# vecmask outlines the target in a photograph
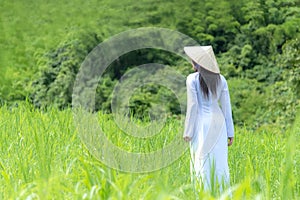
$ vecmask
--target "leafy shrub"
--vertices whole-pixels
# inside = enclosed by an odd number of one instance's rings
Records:
[[[43,108],[47,107],[49,105],[53,105],[59,108],[63,108],[68,106],[71,102],[71,98],[74,80],[80,66],[84,59],[91,50],[98,44],[100,39],[98,37],[95,33],[80,31],[76,32],[77,33],[72,32],[67,35],[65,41],[61,42],[57,49],[52,50],[45,54],[41,55],[37,55],[38,64],[40,68],[40,70],[36,80],[32,82],[31,89],[30,87],[31,93],[30,98],[32,102],[36,107]]]
[[[230,90],[231,101],[234,121],[238,125],[246,125],[253,128],[258,127],[262,122],[258,120],[257,115],[258,115],[265,110],[265,95],[263,91],[262,84],[255,80],[247,79],[234,78],[228,80],[228,83]]]

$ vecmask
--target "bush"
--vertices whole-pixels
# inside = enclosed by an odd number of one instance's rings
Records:
[[[265,110],[265,96],[263,88],[261,83],[257,82],[256,80],[246,79],[233,78],[228,80],[228,83],[230,90],[231,101],[234,121],[238,125],[247,125],[248,127],[255,128],[259,126],[262,122],[258,119],[258,115]]]
[[[67,34],[66,38],[56,49],[52,50],[45,54],[41,55],[37,55],[38,64],[40,69],[39,73],[36,80],[32,82],[30,90],[31,92],[30,99],[35,106],[39,108],[45,108],[49,105],[52,105],[62,109],[70,105],[72,99],[72,95],[73,85],[75,78],[80,66],[84,59],[93,48],[98,44],[100,40],[95,33],[82,31],[75,32],[77,33],[72,32]]]

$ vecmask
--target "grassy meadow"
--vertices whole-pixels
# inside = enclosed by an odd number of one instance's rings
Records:
[[[0,107],[0,116],[1,120],[0,129],[1,136],[0,161],[0,199],[195,199],[197,194],[200,199],[227,199],[226,194],[220,196],[213,194],[206,194],[200,191],[195,195],[190,181],[189,166],[189,155],[188,151],[181,157],[169,166],[159,171],[141,174],[124,173],[108,168],[92,156],[83,144],[73,123],[73,114],[71,109],[60,111],[56,109],[51,109],[47,112],[43,112],[34,108],[27,104],[22,104],[17,107]],[[299,117],[292,130],[285,134],[275,135],[271,132],[251,132],[245,129],[237,128],[234,144],[229,150],[229,159],[233,199],[297,199],[300,195],[300,157],[299,132],[300,122]],[[99,114],[99,122],[110,127],[103,127],[107,131],[111,131],[111,135],[117,131],[112,124],[111,117],[104,114]],[[132,148],[131,151],[139,151],[156,146],[163,147],[163,139],[158,137],[154,143],[146,140],[141,147]],[[165,126],[168,130],[180,129],[178,121],[170,118]],[[128,149],[127,145],[117,141],[121,136],[109,138],[121,148]],[[130,136],[124,135],[123,140]],[[175,133],[169,130],[168,134]]]

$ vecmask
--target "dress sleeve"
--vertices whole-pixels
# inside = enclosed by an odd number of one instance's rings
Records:
[[[183,137],[188,137],[192,138],[194,136],[194,132],[196,127],[196,123],[198,111],[198,105],[197,94],[196,85],[194,81],[192,76],[188,76],[186,81],[187,95],[187,108],[185,122],[185,126],[184,133]]]
[[[223,86],[221,94],[220,99],[221,108],[225,118],[226,127],[227,131],[227,137],[234,137],[234,128],[232,116],[232,111],[231,107],[229,91],[228,87],[227,82],[224,77],[223,81],[224,80]]]

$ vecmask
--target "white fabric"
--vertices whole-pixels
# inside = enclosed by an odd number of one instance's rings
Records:
[[[206,190],[210,189],[215,186],[210,181],[217,181],[221,183],[229,184],[229,171],[227,158],[228,156],[227,137],[234,137],[234,131],[231,108],[229,92],[226,80],[221,74],[221,80],[217,89],[217,93],[216,98],[210,95],[209,99],[205,99],[200,88],[199,77],[199,73],[196,72],[189,75],[186,80],[187,92],[187,111],[186,115],[184,137],[188,136],[192,138],[191,143],[191,169],[193,173],[203,185]],[[213,172],[215,174],[214,179],[210,178]]]

